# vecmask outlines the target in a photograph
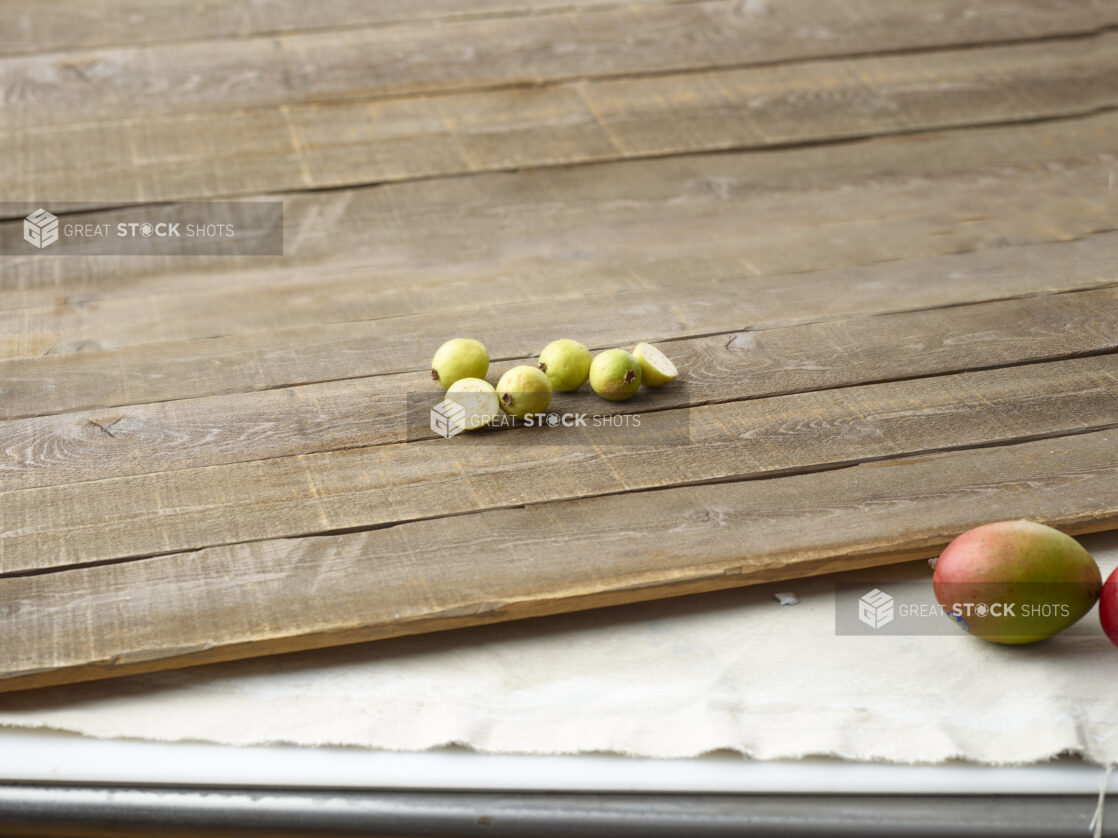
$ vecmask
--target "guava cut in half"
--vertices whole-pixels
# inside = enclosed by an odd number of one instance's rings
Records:
[[[461,406],[464,412],[460,420],[462,428],[466,430],[474,430],[491,424],[499,413],[499,401],[495,388],[486,381],[476,378],[464,378],[453,383],[447,390],[446,400]]]
[[[642,381],[646,386],[659,387],[674,380],[678,375],[677,369],[673,362],[661,351],[651,344],[642,342],[634,348],[633,355],[639,360],[642,373]]]

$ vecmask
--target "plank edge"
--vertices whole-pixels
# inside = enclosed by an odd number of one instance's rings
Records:
[[[880,544],[866,551],[856,549],[843,553],[826,553],[820,549],[814,559],[795,564],[793,572],[785,573],[779,563],[748,572],[731,560],[691,570],[686,576],[665,581],[641,582],[595,593],[556,592],[544,599],[503,602],[480,602],[403,622],[364,625],[326,632],[298,633],[264,640],[251,640],[220,646],[189,647],[157,653],[137,652],[144,659],[121,663],[123,655],[102,661],[49,670],[33,670],[0,676],[0,693],[30,690],[219,663],[418,635],[718,591],[752,585],[901,563],[936,556],[955,536],[937,533],[910,537],[891,544]],[[1061,517],[1024,516],[1026,520],[1047,524],[1073,536],[1118,529],[1118,509],[1100,516],[1096,511]]]

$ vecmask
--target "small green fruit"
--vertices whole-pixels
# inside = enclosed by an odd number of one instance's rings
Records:
[[[492,423],[499,413],[499,402],[496,390],[486,381],[475,378],[465,378],[455,382],[447,389],[446,400],[459,405],[465,410],[460,422],[464,430],[474,430]]]
[[[594,358],[589,371],[589,380],[594,391],[602,398],[613,401],[623,401],[632,397],[641,385],[641,364],[635,356],[623,349],[612,349],[603,352]]]
[[[565,392],[577,390],[587,380],[591,363],[591,352],[582,344],[569,339],[561,339],[549,343],[540,354],[538,368],[545,373],[554,391]]]
[[[501,409],[509,415],[521,418],[531,414],[543,413],[549,406],[552,394],[552,387],[545,373],[535,367],[523,365],[514,367],[506,372],[499,381],[497,391]]]
[[[635,347],[633,353],[640,363],[643,384],[652,387],[659,387],[674,380],[678,374],[676,367],[661,351],[651,344],[642,342]]]
[[[432,361],[431,370],[431,378],[445,389],[457,381],[466,378],[483,379],[488,370],[489,362],[489,355],[484,345],[475,340],[466,338],[457,338],[448,341],[439,348]]]

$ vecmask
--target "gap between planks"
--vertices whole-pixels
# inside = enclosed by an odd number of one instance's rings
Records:
[[[148,204],[187,199],[238,197],[264,191],[292,193],[393,182],[456,177],[528,167],[556,167],[763,148],[780,149],[983,125],[1024,125],[1056,119],[1081,118],[1114,110],[1118,100],[1110,56],[1118,47],[1118,33],[1109,33],[1088,44],[1001,46],[977,54],[935,53],[920,58],[852,58],[837,66],[809,62],[780,69],[703,71],[696,74],[566,83],[524,91],[480,91],[391,102],[242,109],[217,124],[194,114],[129,118],[91,125],[25,126],[0,135],[0,158],[18,161],[19,170],[4,174],[7,201],[65,193],[67,203],[53,207],[55,214],[86,200],[108,207],[106,184],[122,198],[120,183],[129,183],[130,200]],[[48,162],[61,156],[81,163],[53,175]],[[119,154],[120,137],[131,136],[132,157]],[[1029,97],[1008,94],[1028,88]]]
[[[160,295],[112,297],[30,309],[0,310],[0,362],[111,349],[169,341],[210,340],[290,327],[295,320],[300,326],[368,323],[395,318],[486,309],[499,316],[500,306],[521,303],[553,304],[563,301],[599,297],[606,306],[617,292],[647,295],[685,287],[694,291],[726,281],[766,289],[740,258],[711,276],[690,276],[683,283],[677,278],[689,269],[710,271],[710,254],[705,262],[695,262],[691,256],[676,257],[639,276],[629,265],[599,264],[588,270],[560,265],[549,271],[522,272],[504,265],[499,275],[473,275],[466,283],[451,274],[440,283],[437,268],[431,276],[379,277],[372,283],[367,276],[316,277],[263,289],[250,285],[182,291],[171,289]],[[1097,231],[1079,239],[1079,247],[1066,242],[1042,244],[1014,252],[1014,260],[1030,273],[1038,273],[1036,265],[1024,265],[1027,253],[1058,270],[1050,257],[1054,250],[1062,260],[1076,260],[1075,274],[1089,276],[1088,269],[1105,277],[1108,263],[1118,259],[1118,236],[1107,235],[1118,231]],[[911,273],[914,265],[923,265],[927,272],[966,270],[969,263],[998,261],[996,253],[977,258],[959,254],[940,259],[906,260],[893,264],[892,271]],[[1000,299],[1019,299],[1039,294],[1068,293],[1083,289],[1067,287],[1024,291]],[[971,304],[971,299],[907,308],[911,311]],[[812,272],[824,287],[839,271]],[[1093,276],[1089,287],[1105,287]],[[260,305],[262,292],[267,293],[268,306]],[[757,327],[770,328],[780,324],[768,322]],[[729,333],[735,329],[723,329],[710,334]],[[1105,255],[1113,242],[1113,257]],[[866,266],[871,274],[882,270]]]
[[[727,480],[971,446],[999,444],[1110,427],[1115,421],[1114,393],[1118,380],[1118,354],[1054,362],[651,413],[642,418],[640,435],[619,438],[602,429],[549,428],[546,445],[522,431],[382,446],[6,492],[0,498],[6,524],[0,542],[0,570],[7,572],[180,550],[285,535],[361,527],[502,507],[659,487]]]
[[[855,0],[833,0],[823,6],[811,0],[786,0],[768,5],[766,15],[741,14],[746,7],[732,0],[701,3],[612,7],[600,12],[582,10],[539,18],[529,16],[501,21],[467,21],[436,26],[421,22],[412,27],[272,37],[88,51],[71,56],[49,55],[0,58],[0,86],[20,90],[0,119],[16,127],[179,110],[233,110],[265,104],[288,105],[390,94],[414,94],[481,89],[495,85],[698,70],[741,65],[743,53],[759,64],[928,47],[950,48],[954,45],[1086,35],[1118,25],[1118,15],[1111,7],[1079,4],[1070,13],[1067,4],[1046,0],[1025,5],[1041,8],[1043,22],[994,14],[966,19],[967,0],[931,0],[915,14],[909,4],[879,3],[877,10]],[[808,26],[828,28],[831,38],[810,38],[801,33]],[[929,27],[924,16],[933,2],[945,18]],[[142,78],[146,83],[121,90],[121,78]]]
[[[1118,244],[1118,235],[1108,235],[1070,244],[1003,250],[833,272],[719,282],[663,289],[655,306],[648,306],[644,295],[625,290],[595,297],[569,299],[561,310],[531,302],[502,305],[503,318],[494,318],[493,309],[464,310],[452,326],[455,333],[483,336],[494,359],[527,358],[571,322],[579,322],[582,342],[595,347],[742,331],[815,323],[1064,291],[1107,287],[1115,282],[1113,251]],[[442,313],[437,313],[329,326],[296,326],[253,335],[141,345],[103,352],[89,352],[0,362],[1,417],[12,419],[251,391],[261,392],[291,386],[422,370],[415,345],[437,346],[452,335]]]
[[[1016,299],[878,315],[856,319],[672,339],[665,348],[685,372],[675,385],[657,392],[655,403],[608,405],[585,392],[561,395],[563,410],[588,413],[643,412],[784,395],[1105,354],[1118,348],[1118,290],[1105,288]],[[405,442],[401,394],[427,392],[431,385],[425,373],[405,373],[250,393],[126,406],[122,408],[0,422],[0,488],[7,491],[204,466]],[[533,360],[522,358],[495,362],[488,377],[495,380],[507,367]]]
[[[8,289],[0,307],[21,310],[36,301],[90,311],[103,298],[194,288],[219,295],[226,286],[287,287],[307,270],[366,270],[381,285],[432,284],[440,279],[500,278],[548,272],[560,280],[565,271],[646,271],[660,261],[688,256],[700,271],[714,261],[729,260],[733,272],[784,273],[1056,239],[1072,239],[1116,225],[1105,187],[1118,119],[1110,115],[1076,122],[1008,129],[990,128],[762,154],[701,155],[526,172],[298,194],[285,198],[289,234],[285,258],[253,258],[254,271],[245,272],[245,259],[200,259],[184,272],[182,262],[150,257],[72,256],[66,260],[31,258],[9,264],[0,284]],[[97,213],[87,220],[113,221],[113,213]],[[1046,213],[1031,212],[1036,203],[1045,203]],[[695,274],[680,262],[683,277]]]
[[[268,21],[255,24],[238,18],[223,29],[214,23],[219,13],[237,5],[221,0],[206,7],[197,0],[175,0],[159,3],[133,2],[136,12],[157,13],[141,21],[144,27],[125,26],[118,40],[97,40],[96,28],[131,16],[124,13],[129,3],[113,0],[113,11],[96,8],[93,20],[81,16],[91,8],[87,0],[68,2],[52,1],[52,13],[45,22],[40,15],[26,15],[26,25],[50,24],[64,32],[70,27],[69,41],[57,35],[52,43],[34,33],[25,42],[38,43],[38,48],[13,50],[0,41],[0,58],[117,48],[157,47],[192,42],[223,41],[305,34],[316,35],[364,29],[385,28],[417,23],[432,25],[447,22],[489,20],[568,13],[574,10],[601,11],[622,7],[701,3],[709,0],[629,0],[623,3],[603,0],[530,0],[512,3],[505,0],[427,3],[437,9],[428,14],[421,13],[422,4],[359,0],[351,4],[327,3],[306,4],[305,0],[272,1],[268,6]],[[19,0],[0,1],[0,17],[9,6],[14,12],[27,12],[28,6]],[[295,17],[290,24],[281,25],[285,13]],[[152,38],[150,32],[162,28],[161,36]],[[385,13],[385,9],[397,9],[395,18]]]
[[[0,625],[0,645],[13,650],[0,673],[0,690],[22,689],[398,636],[873,566],[934,555],[959,532],[992,520],[1027,517],[1077,535],[1118,525],[1118,464],[1112,431],[965,452],[907,458],[808,475],[571,501],[420,522],[351,535],[271,540],[18,579],[0,579],[0,598],[12,605]],[[558,551],[530,533],[548,531],[564,549]]]
[[[805,477],[860,467],[920,460],[950,454],[959,454],[1047,441],[1059,441],[1078,436],[1095,436],[1118,430],[1118,422],[1075,430],[1019,437],[1012,440],[944,447],[907,453],[902,456],[892,455],[776,470],[762,474],[689,481],[634,490],[628,489],[519,504],[514,504],[414,518],[393,522],[351,526],[246,539],[237,541],[215,543],[199,547],[125,556],[115,558],[0,573],[0,580],[42,576],[74,570],[92,568],[194,554],[217,548],[261,543],[276,540],[304,540],[382,531],[422,522],[453,519],[495,512],[543,507],[552,504],[598,500],[629,495],[648,495],[688,488],[732,485],[782,479],[789,477]],[[1110,524],[1100,529],[1111,529]]]

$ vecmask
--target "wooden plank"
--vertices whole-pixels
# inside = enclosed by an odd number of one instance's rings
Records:
[[[697,407],[686,411],[657,411],[656,393],[644,389],[630,404],[643,413],[639,430],[622,437],[592,427],[547,429],[544,443],[528,429],[258,461],[0,493],[0,571],[4,574],[283,536],[295,536],[564,499],[821,468],[943,449],[1010,442],[1118,426],[1114,395],[1118,377],[1118,353],[1073,360]]]
[[[1069,269],[1061,266],[1063,252],[1034,263],[1037,252],[995,254],[998,259],[961,257],[946,266],[952,273],[938,282],[928,282],[929,266],[881,264],[864,269],[678,285],[645,292],[627,290],[567,298],[561,306],[542,307],[534,301],[461,309],[450,321],[443,311],[348,323],[300,325],[217,337],[54,354],[0,362],[0,417],[7,419],[276,388],[289,385],[425,370],[435,347],[457,334],[481,338],[495,360],[529,357],[556,335],[569,332],[589,346],[601,347],[817,321],[994,300],[1008,297],[1112,285],[1117,279],[1111,258],[1118,236],[1091,240],[1096,258]],[[1072,251],[1091,253],[1091,247],[1073,247]]]
[[[51,0],[51,14],[43,14],[20,0],[0,0],[0,19],[8,24],[0,31],[0,55],[8,55],[178,41],[241,37],[254,35],[395,24],[405,22],[537,14],[581,8],[635,5],[635,0],[623,4],[592,0],[391,0],[320,0],[312,5],[299,0],[273,0],[264,6],[251,0]],[[1067,6],[1053,0],[988,0],[980,5],[962,1],[928,3],[919,13],[900,0],[880,0],[858,6],[845,0],[821,8],[793,0],[782,0],[739,9],[738,16],[758,18],[774,31],[788,31],[800,23],[800,36],[809,43],[802,49],[823,49],[837,35],[859,49],[850,20],[859,16],[866,25],[860,50],[885,49],[890,36],[904,48],[1042,37],[1094,31],[1113,22],[1112,10],[1103,3],[1083,3]],[[820,22],[815,29],[803,24],[813,17]]]
[[[194,112],[152,116],[133,109],[114,121],[74,121],[37,127],[20,123],[0,133],[0,173],[4,200],[40,200],[39,196],[60,196],[71,202],[158,201],[328,187],[518,168],[714,150],[756,148],[939,128],[1084,114],[1118,105],[1117,32],[1093,37],[910,55],[875,57],[630,79],[604,80],[370,102],[245,108],[221,117]]]
[[[40,6],[14,0],[0,0],[0,56],[112,46],[238,37],[289,32],[393,24],[410,21],[433,21],[484,16],[536,14],[591,5],[604,5],[601,0],[392,0],[318,0],[312,4],[301,0],[270,0],[266,4],[249,0],[51,0],[48,14]],[[1033,3],[1038,17],[1048,17],[1051,11]],[[1058,17],[1049,23],[1054,29],[1064,26]],[[1074,15],[1080,21],[1092,18]]]
[[[1118,526],[1118,447],[1109,431],[1001,447],[864,465],[817,474],[628,494],[433,520],[342,536],[270,540],[124,563],[0,581],[0,646],[7,650],[0,673],[0,690],[21,689],[454,628],[878,565],[935,555],[957,533],[992,520],[1027,517],[1075,534]]]
[[[762,153],[714,154],[485,175],[286,196],[286,256],[173,259],[168,257],[100,256],[9,260],[0,276],[0,309],[48,305],[91,306],[103,298],[194,288],[201,290],[251,284],[268,289],[329,271],[365,271],[370,282],[442,281],[559,270],[614,263],[613,270],[640,270],[663,259],[678,258],[700,267],[711,260],[730,260],[754,273],[786,273],[1040,241],[1063,240],[1118,226],[1107,184],[1118,142],[1118,116],[1111,113],[1073,121],[958,131]],[[90,222],[113,222],[113,211],[82,217]]]
[[[465,276],[455,265],[407,274],[380,274],[372,281],[364,271],[347,270],[287,276],[267,288],[267,306],[259,304],[264,290],[255,281],[238,284],[233,276],[226,287],[170,288],[164,294],[112,296],[110,287],[102,298],[28,309],[0,310],[0,360],[116,349],[148,343],[189,340],[321,324],[367,321],[421,314],[431,316],[513,303],[558,302],[614,292],[653,293],[651,289],[703,285],[728,279],[772,296],[786,283],[799,287],[800,280],[784,277],[760,282],[741,259],[728,254],[703,257],[687,254],[643,264],[598,263],[588,267],[561,262],[548,265],[501,265]],[[855,276],[871,282],[888,276],[895,285],[908,289],[924,287],[928,277],[952,273],[958,281],[966,275],[995,297],[1088,287],[1118,281],[1118,235],[1103,233],[1081,240],[904,260],[877,267],[822,271],[816,277],[821,290],[836,281],[846,284]],[[1002,277],[1013,274],[1045,281],[1031,286],[1007,285]]]
[[[702,3],[610,4],[545,14],[360,28],[0,58],[0,89],[5,99],[0,125],[12,127],[113,119],[170,112],[199,112],[358,99],[594,77],[715,68],[956,44],[977,44],[1062,33],[1084,34],[1118,24],[1118,14],[1110,4],[1068,4],[1052,0],[983,0],[983,14],[973,14],[973,0],[935,0],[916,10],[904,0],[834,0],[822,5],[806,0],[745,4],[729,0]],[[990,13],[999,5],[1006,14]]]
[[[979,368],[1038,361],[1118,348],[1118,288],[1099,290],[681,340],[663,345],[684,372],[678,386],[656,393],[656,409],[794,393]],[[405,440],[398,394],[426,392],[430,385],[425,372],[418,372],[198,399],[136,405],[122,409],[72,413],[0,423],[0,489],[14,490],[189,468],[401,442]],[[586,392],[560,396],[563,410],[603,413],[611,406]],[[495,381],[505,368],[533,358],[495,363],[488,377]],[[928,279],[948,272],[927,270]],[[616,412],[634,409],[621,403]]]

